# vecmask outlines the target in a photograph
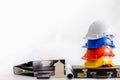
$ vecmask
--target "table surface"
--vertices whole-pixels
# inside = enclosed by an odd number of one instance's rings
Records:
[[[14,75],[14,74],[3,74],[3,75],[0,75],[0,80],[40,80],[40,79],[37,79],[36,77],[23,76],[23,75]],[[66,78],[55,78],[53,75],[50,79],[47,79],[47,80],[67,80]],[[120,80],[120,78],[111,78],[111,79],[99,79],[99,80]],[[72,80],[98,80],[98,79],[93,79],[92,77],[91,79],[72,79]],[[43,80],[42,78],[41,80]],[[45,80],[46,80],[46,79]]]

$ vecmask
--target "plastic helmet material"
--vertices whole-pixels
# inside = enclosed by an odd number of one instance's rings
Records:
[[[100,67],[113,67],[114,65],[112,62],[112,58],[108,56],[103,56],[103,57],[105,61],[105,63]]]
[[[111,59],[112,58],[107,59],[109,58],[102,57],[97,60],[89,61],[87,60],[84,65],[85,68],[95,68],[100,67],[105,65],[110,65],[111,68],[112,66],[113,68],[114,64]],[[108,66],[108,67],[109,67],[110,66]]]
[[[108,37],[103,37],[101,38],[92,40],[88,40],[86,44],[84,44],[86,45],[82,47],[84,48],[98,48],[102,46],[109,46],[113,48],[115,48],[115,46],[113,42],[113,40]]]
[[[96,21],[94,22],[90,25],[90,26],[88,30],[88,32],[84,38],[87,39],[95,39],[107,36],[111,37],[115,37],[114,36],[111,32],[111,27],[110,29],[111,25],[104,21]]]
[[[88,48],[86,52],[82,58],[84,60],[96,60],[102,57],[103,56],[107,56],[114,57],[115,56],[113,52],[111,47],[109,46],[103,46],[99,48]]]

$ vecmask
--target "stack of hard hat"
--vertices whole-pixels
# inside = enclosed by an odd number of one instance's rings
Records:
[[[113,67],[114,65],[114,63],[113,63],[111,58],[115,56],[113,52],[113,48],[115,48],[115,46],[113,42],[113,39],[114,35],[112,34],[111,33],[110,25],[106,22],[102,21],[97,21],[93,22],[90,26],[88,30],[88,32],[86,36],[83,38],[87,39],[87,43],[83,46],[83,48],[87,48],[87,50],[83,57],[81,58],[87,61],[84,63],[84,67],[89,68],[93,68],[105,66],[106,67]]]

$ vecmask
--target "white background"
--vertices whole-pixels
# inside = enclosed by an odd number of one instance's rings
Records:
[[[26,62],[33,60],[39,60],[60,59],[65,59],[72,65],[76,64],[81,66],[84,62],[81,58],[84,54],[86,50],[87,49],[81,47],[87,42],[83,38],[86,34],[90,24],[94,21],[97,20],[105,20],[109,22],[112,26],[112,31],[115,35],[114,41],[116,48],[113,50],[116,56],[112,59],[116,65],[120,63],[120,32],[119,28],[120,24],[120,0],[1,0],[0,3],[0,75],[7,74],[13,74],[13,69],[12,69],[14,65]]]

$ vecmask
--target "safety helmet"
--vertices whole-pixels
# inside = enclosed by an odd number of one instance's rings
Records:
[[[115,56],[113,52],[111,47],[109,46],[101,46],[103,47],[95,48],[88,48],[86,52],[82,58],[84,60],[96,60],[102,57],[103,56],[109,56],[114,57]]]
[[[100,67],[106,65],[110,65],[105,67],[113,67],[114,65],[114,64],[111,59],[111,58],[102,57],[97,60],[93,60],[91,61],[87,60],[84,64],[84,67],[87,68],[95,68]]]
[[[90,25],[90,26],[88,30],[88,32],[84,38],[87,39],[95,39],[107,36],[111,37],[115,37],[114,36],[111,32],[111,28],[110,27],[111,25],[104,21],[96,21],[94,22]]]
[[[100,67],[113,67],[114,65],[112,61],[112,58],[109,56],[103,56],[104,60],[104,64]]]
[[[103,37],[101,38],[92,40],[88,40],[86,44],[84,44],[86,45],[82,47],[85,48],[98,48],[102,46],[112,46],[110,47],[115,48],[115,46],[113,42],[113,40],[108,37]]]

